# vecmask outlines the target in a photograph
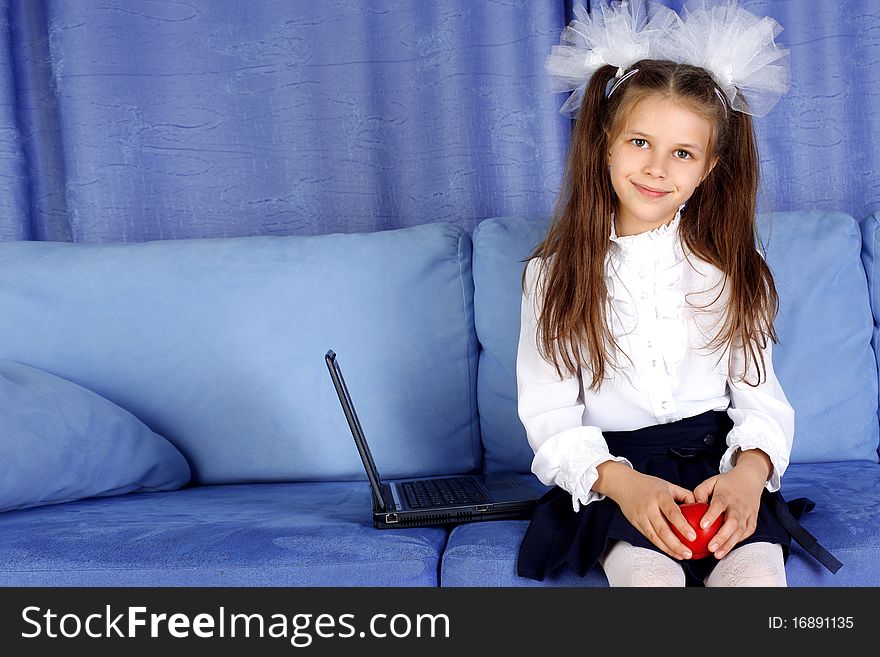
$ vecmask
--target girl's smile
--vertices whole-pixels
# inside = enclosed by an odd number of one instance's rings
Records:
[[[615,191],[617,204],[615,219],[617,234],[623,236],[636,234],[654,229],[672,220],[679,207],[688,200],[714,164],[714,160],[707,157],[712,128],[709,120],[682,105],[662,96],[652,95],[641,100],[634,105],[619,135],[612,139],[608,157],[612,185]]]
[[[639,191],[647,198],[652,199],[656,199],[661,198],[670,192],[663,190],[656,189],[633,182],[632,183],[636,188]]]

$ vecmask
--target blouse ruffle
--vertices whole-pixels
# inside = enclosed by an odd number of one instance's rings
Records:
[[[685,293],[680,284],[683,272],[684,256],[678,233],[680,210],[671,221],[653,230],[631,236],[616,236],[613,220],[610,239],[612,243],[605,265],[607,293],[606,308],[612,333],[617,344],[613,354],[621,372],[634,388],[643,392],[649,397],[657,415],[666,414],[670,421],[678,419],[675,408],[670,407],[671,392],[679,383],[678,368],[688,349],[688,329],[684,313]],[[559,459],[556,483],[571,493],[574,510],[605,497],[591,490],[598,476],[597,465],[608,460],[621,461],[631,466],[627,460],[609,454],[605,445],[598,450],[596,441],[582,440],[568,440]]]
[[[680,284],[685,260],[678,230],[680,215],[679,211],[672,221],[653,230],[630,236],[617,237],[612,221],[611,239],[612,244],[605,262],[607,294],[606,309],[612,333],[618,346],[614,351],[619,370],[635,389],[648,393],[674,390],[679,383],[678,367],[685,356],[688,346],[688,329],[684,312],[685,292]],[[671,410],[665,395],[657,394],[655,413],[659,416]]]

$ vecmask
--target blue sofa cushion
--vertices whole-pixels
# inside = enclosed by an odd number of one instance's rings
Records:
[[[0,512],[64,502],[95,496],[112,496],[130,492],[172,490],[184,485],[190,478],[189,467],[183,456],[166,440],[152,431],[132,414],[89,390],[48,373],[0,358],[0,506]]]
[[[440,555],[448,533],[439,527],[376,530],[371,525],[369,489],[365,482],[322,482],[314,483],[225,485],[187,488],[172,492],[121,497],[110,500],[91,500],[0,515],[0,586],[437,586]]]
[[[880,546],[880,466],[863,461],[833,463],[792,464],[783,478],[782,493],[788,500],[806,496],[816,502],[816,508],[800,518],[804,527],[843,562],[844,566],[835,575],[825,569],[794,542],[785,570],[789,586],[880,586],[880,571],[877,567],[877,556]],[[516,562],[519,546],[528,521],[499,521],[455,526],[451,533],[444,554],[440,579],[442,586],[607,586],[607,579],[599,566],[595,566],[582,578],[571,568],[566,566],[551,574],[542,582],[516,576]]]
[[[767,249],[767,261],[773,271],[781,304],[776,324],[779,342],[774,348],[774,368],[796,413],[796,433],[791,462],[822,462],[854,459],[877,461],[878,433],[877,364],[871,347],[872,321],[867,288],[859,255],[861,242],[857,222],[847,214],[822,212],[788,212],[760,216],[759,228]],[[548,218],[516,216],[483,220],[473,233],[475,324],[481,348],[477,390],[486,469],[528,472],[533,456],[517,414],[515,365],[521,298],[520,279],[525,259],[547,230]]]
[[[860,224],[862,239],[862,248],[861,252],[863,264],[866,273],[873,318],[872,344],[879,368],[880,366],[880,340],[877,339],[880,332],[880,211],[875,213],[861,220]]]
[[[479,468],[482,458],[476,409],[476,341],[472,317],[471,241],[468,232],[447,223],[373,233],[92,244],[9,242],[0,244],[0,355],[36,366],[84,385],[128,409],[177,446],[191,464],[195,484],[364,479],[365,475],[324,360],[327,349],[335,350],[379,469],[384,477],[466,472]]]
[[[549,220],[524,215],[482,220],[473,232],[473,266],[476,333],[481,346],[477,382],[478,405],[486,471],[528,472],[534,454],[527,441],[525,430],[517,415],[516,356],[520,325],[521,277],[525,265],[523,261],[544,236]]]
[[[871,343],[873,323],[864,269],[860,258],[861,240],[858,224],[850,215],[832,212],[804,211],[760,216],[759,229],[767,247],[767,261],[774,273],[780,304],[776,327],[780,342],[774,349],[774,365],[783,388],[796,413],[796,431],[791,462],[828,462],[865,459],[876,463],[880,426],[877,421],[877,366]]]

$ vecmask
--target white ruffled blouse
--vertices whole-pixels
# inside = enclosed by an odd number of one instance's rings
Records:
[[[709,410],[726,411],[734,424],[726,439],[728,447],[719,464],[722,474],[734,467],[736,450],[759,448],[768,454],[774,468],[765,487],[772,492],[779,489],[780,479],[788,465],[794,433],[794,415],[772,367],[772,341],[763,352],[767,379],[756,388],[728,374],[729,348],[713,352],[705,347],[721,327],[727,293],[720,270],[685,250],[679,236],[680,213],[671,222],[654,230],[630,236],[617,236],[612,221],[611,246],[606,262],[607,315],[620,350],[615,354],[620,372],[610,368],[598,392],[589,390],[589,375],[559,378],[553,366],[538,353],[536,332],[541,300],[538,285],[540,259],[530,260],[526,273],[526,292],[522,297],[520,333],[516,365],[518,413],[535,454],[531,470],[545,485],[557,485],[571,493],[574,510],[605,497],[591,489],[598,476],[597,465],[609,460],[632,463],[610,453],[602,432],[631,430],[690,417]],[[736,348],[731,359],[735,372],[741,373],[745,362],[741,348]],[[752,363],[746,380],[754,382],[757,377]]]

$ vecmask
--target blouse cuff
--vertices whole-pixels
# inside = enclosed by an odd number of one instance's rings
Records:
[[[581,507],[605,497],[591,489],[598,477],[598,464],[611,460],[633,466],[627,459],[611,455],[600,429],[594,426],[581,426],[570,428],[558,433],[543,443],[536,453],[532,465],[532,470],[541,481],[548,485],[557,485],[571,494],[574,512],[578,512]]]
[[[788,460],[774,446],[774,442],[761,434],[737,436],[732,430],[728,440],[729,446],[722,457],[719,470],[722,474],[732,470],[735,464],[737,450],[744,451],[752,449],[759,449],[766,453],[771,460],[772,470],[764,487],[771,493],[780,490],[781,478],[788,464]]]
[[[575,513],[579,512],[582,506],[604,499],[605,495],[591,489],[598,478],[598,465],[607,461],[621,462],[632,468],[631,462],[623,457],[616,457],[606,453],[604,457],[572,455],[572,457],[563,462],[557,482],[560,487],[570,492],[572,496],[573,509]]]

